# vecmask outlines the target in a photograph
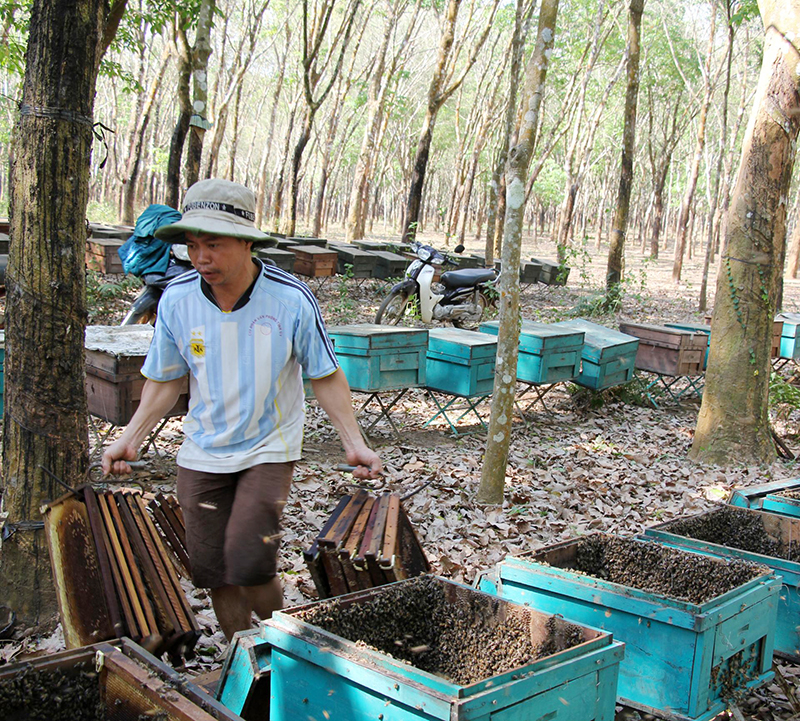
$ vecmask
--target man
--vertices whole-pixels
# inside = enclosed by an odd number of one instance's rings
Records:
[[[268,237],[254,226],[255,196],[247,187],[228,181],[212,179],[199,182],[187,191],[181,221],[158,229],[154,235],[169,242],[185,242],[195,270],[171,282],[160,301],[154,337],[142,371],[146,378],[141,403],[122,435],[104,451],[102,462],[104,473],[130,473],[130,461],[149,432],[177,401],[185,374],[190,377],[190,406],[184,421],[185,440],[178,454],[177,494],[185,517],[187,543],[195,586],[210,588],[214,608],[226,637],[250,627],[253,610],[263,620],[282,607],[282,590],[277,574],[280,516],[289,492],[293,463],[300,457],[304,417],[304,400],[301,369],[309,376],[316,398],[338,430],[350,464],[357,466],[354,476],[375,479],[382,470],[378,456],[365,445],[353,413],[349,387],[328,339],[317,302],[307,286],[287,273],[252,258],[252,244]]]

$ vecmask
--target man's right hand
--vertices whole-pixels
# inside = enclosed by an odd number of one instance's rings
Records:
[[[110,474],[119,475],[126,475],[131,473],[131,469],[126,461],[131,461],[136,460],[137,456],[138,448],[124,439],[120,438],[105,449],[102,458],[102,469],[104,477]]]

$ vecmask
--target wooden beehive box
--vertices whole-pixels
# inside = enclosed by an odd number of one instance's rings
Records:
[[[584,332],[557,327],[553,325],[523,320],[520,330],[517,372],[517,379],[523,382],[540,385],[551,384],[574,379],[580,373],[581,357],[584,341]],[[488,321],[481,324],[480,331],[496,335],[499,331],[499,321]]]
[[[376,278],[386,279],[391,278],[399,278],[403,276],[410,261],[405,257],[389,251],[377,250],[379,251],[372,251],[377,258],[374,274]]]
[[[372,253],[358,248],[352,245],[337,245],[333,248],[337,253],[338,257],[337,268],[337,272],[343,275],[348,271],[347,266],[350,266],[350,271],[353,277],[359,278],[372,277],[377,263],[377,257]]]
[[[86,353],[86,374],[85,383],[89,413],[116,425],[127,425],[139,404],[145,379],[141,371],[153,334],[152,326],[87,326],[85,343]],[[188,377],[182,395],[167,416],[185,414],[188,409]]]
[[[373,252],[380,251],[378,252],[390,251],[389,243],[385,241],[379,241],[363,239],[357,239],[352,241],[352,244],[363,250]]]
[[[9,218],[5,217],[0,217],[0,233],[7,234],[10,232],[10,222]]]
[[[482,261],[478,258],[474,256],[455,255],[451,257],[457,263],[458,269],[482,268],[483,266]]]
[[[320,598],[326,598],[382,585],[429,572],[430,567],[419,540],[402,506],[399,496],[387,493],[378,497],[370,495],[363,489],[352,495],[343,496],[310,548],[304,552],[304,559]]]
[[[133,719],[158,719],[165,721],[238,721],[239,717],[196,685],[185,678],[129,639],[124,638],[117,641],[90,645],[0,667],[0,706],[3,710],[3,717],[10,720],[32,718],[30,711],[35,708],[39,717],[48,712],[48,718],[102,718],[111,721],[129,721]]]
[[[782,545],[788,551],[800,536],[800,517],[793,518],[761,510],[739,508],[724,505],[711,511],[657,525],[646,529],[645,536],[664,544],[724,558],[737,558],[767,566],[771,569],[782,586],[779,597],[774,643],[775,653],[797,664],[800,660],[800,563],[783,558],[761,554],[714,542],[714,538],[698,533],[704,538],[694,538],[675,528],[676,524],[687,521],[702,524],[709,522],[713,524],[715,515],[725,524],[732,515],[745,519],[744,524],[753,524],[764,529],[766,536]],[[741,545],[746,545],[746,540]]]
[[[337,256],[336,251],[310,245],[298,246],[288,248],[295,254],[294,273],[312,278],[333,276],[336,272]]]
[[[88,225],[89,236],[90,238],[127,240],[133,233],[135,227],[123,225],[114,225],[103,223],[90,222]]]
[[[318,238],[309,236],[293,236],[288,239],[296,242],[302,246],[314,246],[322,248],[326,248],[328,244],[327,239]]]
[[[117,251],[123,245],[124,240],[117,238],[102,238],[92,237],[87,240],[86,255],[86,264],[88,268],[107,274],[116,273],[123,273],[122,262]]]
[[[526,285],[538,282],[540,277],[542,266],[538,263],[522,261],[520,265],[520,272],[519,274],[520,284]],[[499,273],[502,271],[502,261],[498,259],[494,263],[495,270]]]
[[[584,332],[584,343],[582,350],[581,371],[575,379],[576,383],[595,390],[601,390],[626,383],[633,378],[634,369],[639,340],[631,336],[582,319],[577,319],[551,324],[558,328]]]
[[[423,661],[400,661],[397,647],[385,653],[372,644],[356,643],[357,629],[347,639],[302,619],[314,610],[315,603],[276,613],[262,627],[263,640],[271,646],[271,721],[294,721],[301,718],[473,721],[554,718],[563,708],[579,711],[564,717],[597,721],[611,721],[614,717],[614,695],[622,646],[607,633],[571,624],[560,618],[535,612],[445,579],[422,577],[337,598],[337,613],[356,612],[362,607],[380,624],[395,624],[398,618],[423,615],[439,601],[441,592],[448,616],[471,619],[472,634],[488,632],[502,624],[518,622],[525,627],[534,646],[548,648],[548,639],[571,629],[578,644],[558,651],[566,644],[557,644],[554,652],[506,671],[491,672],[476,682],[461,684],[421,668]],[[485,647],[463,656],[464,666],[484,657]],[[424,589],[419,599],[412,598],[414,586]],[[430,645],[441,645],[434,635]]]
[[[532,257],[530,261],[541,266],[541,270],[539,275],[538,282],[547,285],[555,285],[562,286],[566,285],[570,272],[570,268],[566,266],[560,266],[557,262],[553,262]]]
[[[800,492],[800,479],[792,479],[769,482],[765,484],[736,488],[731,491],[727,503],[737,507],[759,509],[763,507],[767,497],[778,496],[785,492],[791,493]],[[800,507],[797,511],[786,514],[793,516],[800,517]],[[766,508],[772,512],[782,512],[775,508]]]
[[[783,331],[783,320],[775,319],[773,326],[773,330],[771,348],[771,358],[775,359],[780,357]]]
[[[469,397],[487,395],[492,392],[494,381],[494,373],[497,350],[497,340],[484,333],[454,328],[433,328],[429,331],[427,357],[426,388],[458,396]]]
[[[664,323],[666,327],[689,331],[693,333],[702,333],[708,336],[708,340],[705,355],[703,361],[703,371],[707,368],[710,346],[711,326],[707,324],[693,323],[689,322],[671,323]]]
[[[279,238],[276,242],[276,247],[283,250],[289,250],[301,244],[296,241],[285,238]]]
[[[296,256],[292,252],[275,247],[260,247],[255,249],[255,255],[260,258],[271,260],[279,268],[289,273],[293,272]]]
[[[424,386],[426,381],[426,356],[428,340],[428,330],[367,324],[361,325],[335,326],[327,329],[335,345],[336,354],[352,390],[370,393]]]
[[[708,335],[664,326],[648,324],[620,323],[620,332],[639,338],[639,342],[635,364],[636,369],[672,376],[690,376],[702,374],[703,364],[708,347]]]
[[[722,687],[729,678],[734,688],[742,689],[763,683],[772,678],[771,665],[780,582],[764,567],[763,574],[701,604],[695,604],[575,572],[577,547],[586,537],[548,546],[533,553],[503,561],[497,568],[496,587],[501,597],[550,613],[558,613],[574,622],[591,626],[613,633],[614,638],[625,643],[625,658],[621,664],[618,691],[619,702],[673,720],[708,721],[727,708],[727,692]],[[747,682],[732,669],[740,663]],[[698,555],[683,550],[687,564]],[[646,541],[627,539],[631,543],[650,544]]]
[[[10,238],[7,232],[0,232],[0,254],[5,254],[6,256],[9,252],[9,244]]]
[[[779,358],[796,359],[800,358],[800,314],[796,313],[780,313],[775,319],[782,322],[780,347],[779,350]]]

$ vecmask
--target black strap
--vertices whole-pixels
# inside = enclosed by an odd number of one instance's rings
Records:
[[[255,213],[247,210],[241,209],[226,203],[215,201],[197,201],[184,205],[183,209],[183,213],[193,210],[208,210],[226,212],[248,220],[254,223],[255,219]]]

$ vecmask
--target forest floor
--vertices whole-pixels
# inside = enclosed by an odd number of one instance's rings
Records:
[[[503,507],[485,507],[474,502],[481,474],[485,432],[454,437],[443,423],[424,427],[436,409],[421,390],[408,393],[392,416],[401,431],[398,439],[384,421],[373,429],[372,441],[386,468],[382,480],[359,484],[375,492],[392,490],[403,495],[420,488],[404,504],[436,574],[468,583],[510,554],[517,554],[597,530],[634,536],[649,525],[705,510],[726,499],[731,489],[800,476],[794,462],[778,461],[764,467],[721,468],[693,463],[687,459],[700,402],[695,398],[657,408],[637,403],[636,393],[616,390],[596,395],[566,383],[547,395],[547,410],[537,405],[527,416],[514,419]],[[313,401],[308,408],[304,456],[296,466],[294,486],[285,511],[280,570],[287,607],[317,598],[302,557],[341,496],[357,487],[351,476],[333,470],[344,458],[335,431]],[[681,285],[671,282],[672,252],[653,262],[631,247],[627,251],[628,278],[620,314],[592,319],[613,328],[620,322],[703,321],[697,309],[703,258],[686,261]],[[525,289],[522,299],[523,317],[546,322],[587,316],[584,311],[599,292],[606,268],[606,245],[598,250],[590,245],[573,257],[568,287],[554,288],[539,285]],[[328,324],[370,322],[389,285],[380,281],[335,278],[315,289]],[[186,586],[204,633],[198,645],[199,656],[185,666],[189,675],[218,667],[227,648],[205,593]],[[132,479],[150,491],[174,489],[174,454],[180,441],[180,423],[171,421],[158,440],[163,457],[150,454],[147,470],[137,471]],[[740,706],[746,715],[763,720],[787,719],[796,713],[776,682],[751,694]],[[58,634],[42,639],[29,630],[26,638],[0,646],[0,663],[59,648]],[[774,419],[775,429],[794,453],[800,452],[800,415],[795,411]],[[792,280],[785,285],[784,311],[800,311],[800,284]],[[555,258],[553,245],[524,243],[522,258]],[[118,324],[125,303],[120,301],[93,321]],[[800,692],[800,665],[779,664],[789,683]],[[483,252],[478,242],[467,242],[467,252]],[[430,234],[426,241],[443,248],[443,239]],[[482,405],[483,418],[488,419],[488,404]]]

